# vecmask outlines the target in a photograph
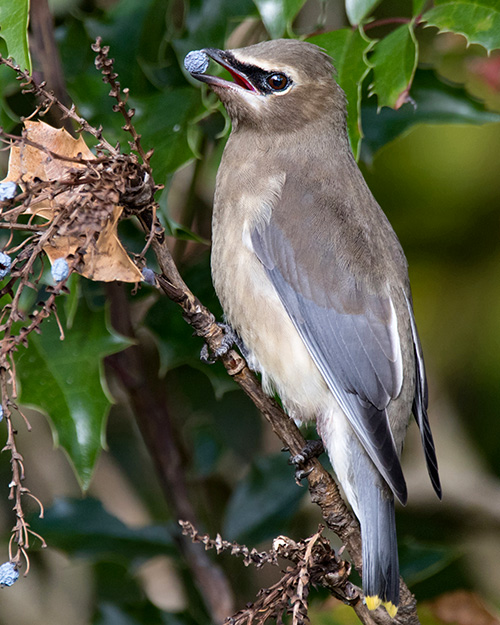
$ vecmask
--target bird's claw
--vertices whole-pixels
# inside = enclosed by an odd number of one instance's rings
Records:
[[[325,451],[324,446],[321,440],[317,439],[307,441],[303,449],[297,454],[289,458],[289,463],[294,465],[297,467],[303,466],[305,464],[311,459],[319,456]]]
[[[298,485],[300,485],[301,481],[305,478],[312,472],[314,467],[306,469],[303,468],[309,461],[324,452],[324,447],[322,441],[318,439],[319,440],[309,440],[301,451],[297,454],[289,458],[288,462],[296,467],[295,476],[295,480]]]
[[[310,475],[314,468],[315,467],[312,467],[307,470],[297,468],[295,472],[295,480],[298,485],[301,485],[301,481],[309,475]]]
[[[226,354],[232,347],[235,343],[241,350],[241,340],[231,326],[226,323],[217,323],[217,324],[224,334],[220,346],[211,353],[207,344],[202,347],[200,354],[200,360],[206,364],[211,364],[215,363],[217,359]]]
[[[209,349],[207,344],[205,343],[202,348],[200,352],[200,359],[203,363],[207,364],[211,364],[215,363],[216,359],[213,355],[210,354]]]

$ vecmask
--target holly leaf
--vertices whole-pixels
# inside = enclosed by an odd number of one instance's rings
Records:
[[[484,106],[469,97],[463,88],[452,87],[439,80],[431,70],[417,70],[412,87],[412,96],[415,102],[406,104],[397,111],[386,107],[378,112],[375,103],[369,103],[362,107],[362,112],[365,136],[362,145],[362,161],[371,162],[376,152],[385,145],[400,135],[407,133],[413,125],[421,123],[431,124],[436,123],[447,124],[458,123],[473,124],[500,123],[500,114],[486,110]]]
[[[358,158],[361,140],[363,136],[361,122],[361,94],[363,82],[370,69],[366,57],[367,53],[371,50],[375,42],[367,38],[361,30],[353,30],[347,28],[311,37],[307,40],[321,47],[332,57],[336,70],[336,77],[337,81],[344,91],[347,99],[347,125],[350,142],[355,158]]]
[[[287,524],[299,506],[304,493],[304,489],[298,488],[293,478],[293,471],[282,454],[257,459],[252,465],[248,474],[237,486],[228,505],[224,524],[223,535],[229,540],[235,540],[245,543],[258,543],[285,532]]]
[[[460,552],[447,546],[437,545],[429,545],[406,539],[399,547],[400,567],[405,580],[411,586],[435,575],[455,561],[460,557]]]
[[[413,15],[416,16],[420,15],[420,14],[423,10],[428,0],[413,0],[412,5],[413,11]]]
[[[304,4],[306,0],[253,0],[258,9],[262,20],[267,30],[273,39],[278,38],[283,36]]]
[[[398,110],[409,99],[408,95],[417,65],[418,57],[418,50],[412,24],[404,24],[396,29],[383,39],[377,42],[370,60],[370,64],[373,68],[374,76],[373,82],[370,86],[369,95],[377,95],[379,109],[385,106]]]
[[[44,519],[34,516],[29,520],[31,528],[43,534],[50,545],[58,548],[72,555],[90,558],[95,561],[106,560],[130,562],[137,558],[145,559],[164,553],[171,553],[173,549],[173,541],[166,526],[146,526],[138,528],[129,527],[106,510],[100,501],[89,497],[84,499],[56,499],[51,507],[45,510]]]
[[[223,48],[231,29],[239,22],[255,13],[255,6],[252,0],[189,0],[189,10],[186,15],[185,23],[186,33],[181,39],[175,39],[172,43],[178,55],[181,66],[185,56],[189,51],[206,47],[212,47]]]
[[[164,218],[166,229],[169,235],[174,237],[177,239],[187,241],[193,241],[210,247],[210,241],[199,235],[194,232],[193,231],[172,219],[167,215]]]
[[[188,141],[190,129],[197,129],[193,124],[193,119],[202,112],[199,90],[188,87],[171,90],[135,100],[136,110],[135,122],[140,129],[143,145],[154,146],[155,151],[151,161],[155,179],[164,181],[168,175],[174,172],[194,157],[194,153]]]
[[[0,35],[6,42],[8,53],[21,68],[26,70],[31,74],[31,59],[29,50],[27,28],[28,30],[29,0],[0,0]]]
[[[451,2],[442,2],[423,15],[422,20],[430,26],[435,26],[442,32],[453,32],[463,35],[467,40],[469,44],[480,44],[489,52],[500,47],[500,5],[497,0],[459,0]]]
[[[371,14],[371,13],[380,2],[382,0],[346,0],[346,13],[351,25],[356,26],[360,24],[365,18]]]
[[[112,399],[107,388],[102,368],[102,361],[104,357],[122,350],[131,345],[130,341],[107,328],[104,311],[91,312],[82,301],[73,320],[71,330],[63,340],[54,314],[44,321],[39,335],[32,333],[27,350],[18,358],[17,367],[21,387],[20,402],[24,405],[31,406],[47,415],[51,424],[55,444],[61,446],[68,455],[82,489],[87,489],[101,448],[105,446],[104,435],[105,423]],[[66,324],[63,307],[59,307],[58,312],[63,328]]]

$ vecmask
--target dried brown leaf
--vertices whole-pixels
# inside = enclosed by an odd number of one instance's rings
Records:
[[[121,244],[116,234],[118,221],[122,211],[122,207],[116,206],[111,220],[105,226],[98,238],[95,248],[91,247],[84,257],[85,268],[81,274],[93,280],[106,281],[112,281],[119,280],[129,282],[137,282],[142,280],[142,274],[129,257],[127,253]]]
[[[83,168],[84,164],[74,163],[52,157],[49,152],[57,154],[62,157],[93,159],[94,156],[83,140],[82,136],[75,140],[65,129],[56,129],[44,122],[26,120],[24,124],[25,128],[25,137],[31,142],[44,147],[45,151],[26,143],[11,146],[7,176],[3,182],[14,181],[24,189],[27,183],[32,183],[36,180],[47,181],[53,181],[64,178],[71,169]],[[47,219],[51,219],[53,215],[54,204],[52,200],[43,197],[31,204],[26,213],[39,215]],[[64,202],[64,194],[57,199],[59,203]]]
[[[15,181],[24,191],[37,182],[48,182],[47,187],[34,194],[24,213],[36,215],[51,221],[58,212],[64,211],[64,218],[59,221],[57,231],[44,248],[51,262],[72,255],[87,242],[81,261],[75,271],[94,281],[112,281],[137,282],[142,280],[142,274],[130,258],[118,238],[117,227],[123,208],[117,204],[119,198],[117,182],[105,177],[95,164],[95,157],[82,138],[74,139],[65,129],[56,129],[41,121],[25,121],[24,141],[11,147],[8,173],[4,181]],[[62,192],[57,184],[72,182]],[[80,183],[78,175],[85,179]],[[94,161],[93,165],[83,161]]]

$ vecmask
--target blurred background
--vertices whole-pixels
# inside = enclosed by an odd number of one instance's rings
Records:
[[[415,424],[410,428],[402,462],[409,487],[409,505],[396,511],[402,573],[418,600],[422,623],[494,624],[500,622],[500,52],[487,53],[478,45],[467,46],[464,37],[418,26],[420,61],[411,95],[418,101],[397,111],[377,109],[375,98],[363,97],[363,141],[360,165],[369,185],[396,230],[408,258],[417,320],[425,356],[430,390],[430,416],[440,463],[444,496],[440,503],[432,493]],[[0,591],[0,623],[20,625],[202,623],[210,620],[185,555],[179,552],[176,499],[158,479],[150,448],[144,442],[127,393],[112,361],[106,364],[107,385],[114,399],[106,428],[107,447],[100,456],[89,490],[84,497],[65,453],[54,445],[49,418],[30,410],[31,434],[19,423],[18,445],[25,458],[26,484],[46,506],[45,520],[31,519],[33,527],[45,537],[50,547],[42,551],[34,541],[29,576]],[[179,238],[171,237],[171,249],[189,286],[201,300],[220,316],[209,274],[210,214],[215,175],[227,132],[227,120],[213,98],[188,79],[182,69],[182,56],[192,48],[247,45],[267,37],[255,5],[248,0],[55,0],[49,3],[67,93],[90,123],[103,125],[107,140],[126,143],[99,74],[94,69],[90,44],[98,34],[109,45],[123,86],[128,86],[145,148],[156,148],[153,163],[156,183],[166,185],[160,196],[162,219]],[[321,520],[319,509],[311,504],[306,489],[297,487],[280,444],[248,399],[235,388],[219,366],[207,367],[198,360],[200,346],[174,305],[145,285],[135,297],[122,288],[153,392],[161,387],[178,469],[201,530],[264,549],[281,532],[296,539],[313,534]],[[237,558],[210,556],[230,579],[235,610],[252,601],[258,589],[278,580],[279,569],[247,570]],[[309,0],[293,24],[294,33],[302,36],[347,25],[343,2]],[[19,118],[33,108],[6,67],[0,67],[1,125],[11,132],[19,132]],[[319,591],[311,596],[311,622],[328,624],[357,623],[351,611]],[[0,456],[0,531],[5,558],[13,516],[7,496],[11,470],[7,453]],[[78,289],[90,311],[101,310],[111,292],[80,279]],[[376,19],[411,15],[411,2],[384,1],[374,10]],[[141,250],[143,240],[135,223],[123,222],[121,236],[127,248]],[[384,37],[390,25],[371,29],[370,37]],[[45,71],[33,47],[34,72]]]

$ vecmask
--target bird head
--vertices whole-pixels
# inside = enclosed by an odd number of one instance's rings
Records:
[[[319,47],[303,41],[282,39],[260,43],[247,47],[225,51],[212,48],[207,48],[201,51],[228,71],[233,80],[228,80],[204,73],[208,64],[200,63],[192,67],[186,66],[193,77],[208,84],[222,101],[233,123],[233,128],[252,127],[265,132],[285,132],[297,130],[309,123],[322,119],[330,113],[333,119],[339,116],[345,121],[345,95],[333,78],[334,69],[330,57]]]

